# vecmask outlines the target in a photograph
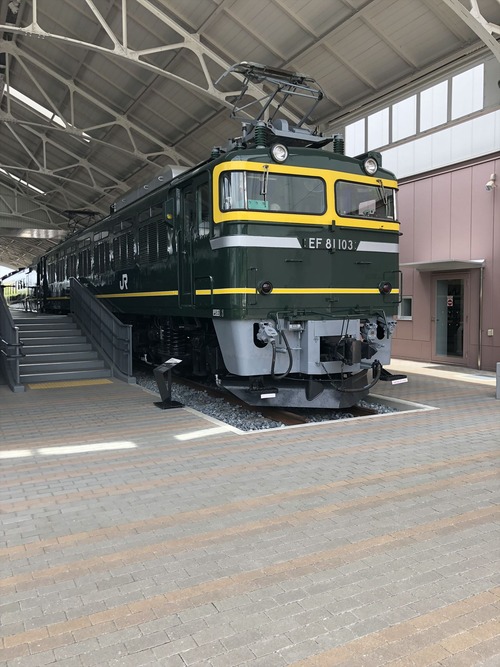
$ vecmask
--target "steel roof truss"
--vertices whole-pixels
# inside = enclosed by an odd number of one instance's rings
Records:
[[[458,15],[467,25],[470,29],[474,31],[500,62],[500,44],[492,33],[500,34],[500,26],[487,21],[481,12],[479,5],[479,0],[469,0],[470,4],[470,11],[458,0],[440,0],[444,3]],[[496,1],[500,6],[500,0]]]

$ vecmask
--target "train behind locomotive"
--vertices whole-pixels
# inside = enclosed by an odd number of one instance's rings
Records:
[[[342,154],[338,137],[326,137],[306,129],[301,121],[294,125],[269,113],[279,99],[296,94],[320,101],[322,91],[305,76],[243,62],[231,69],[245,77],[242,101],[249,82],[275,86],[258,117],[243,123],[242,135],[229,143],[227,149],[215,148],[207,161],[189,170],[171,169],[161,177],[115,202],[108,217],[68,238],[38,261],[39,281],[43,286],[45,310],[69,310],[69,279],[74,276],[123,321],[133,325],[134,351],[154,365],[173,357],[183,360],[179,367],[196,376],[214,375],[223,386],[252,405],[335,408],[353,406],[378,380],[390,378],[382,366],[390,363],[392,338],[400,295],[398,256],[400,226],[396,216],[396,178],[381,167],[380,154],[370,153],[354,158]]]

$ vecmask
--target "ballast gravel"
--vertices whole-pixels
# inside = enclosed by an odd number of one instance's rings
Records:
[[[283,423],[268,419],[259,413],[247,410],[243,407],[232,405],[223,398],[218,398],[211,396],[205,390],[192,388],[172,382],[171,400],[180,402],[185,406],[191,408],[242,431],[262,430],[283,427]],[[153,376],[141,371],[134,373],[138,384],[158,394],[158,386]]]
[[[217,398],[209,395],[205,390],[192,388],[173,382],[171,396],[173,400],[242,431],[250,431],[281,428],[285,426],[283,423],[266,418],[262,414],[229,403],[223,398]],[[294,409],[293,412],[302,414],[308,422],[318,422],[354,418],[353,413],[337,410],[318,410]],[[138,384],[151,391],[158,394],[158,387],[153,375],[147,371],[136,369],[135,376]],[[360,400],[359,407],[367,408],[379,413],[386,413],[395,412],[392,408]]]

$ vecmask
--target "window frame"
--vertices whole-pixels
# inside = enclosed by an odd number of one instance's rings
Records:
[[[246,169],[235,169],[223,171],[219,174],[219,211],[224,214],[240,211],[247,213],[263,213],[267,215],[282,214],[293,215],[324,216],[328,211],[327,181],[319,175],[305,175],[286,172],[269,171],[269,170],[258,171]],[[260,194],[266,198],[262,200],[255,200],[249,197],[249,174],[253,179],[257,178],[263,182],[270,179],[290,179],[316,181],[321,184],[322,190],[317,194],[322,195],[322,209],[311,212],[306,210],[292,210],[285,207],[286,202],[282,199],[283,208],[279,203],[272,202],[273,197],[266,192]],[[227,205],[227,200],[234,196],[230,192],[235,185],[239,187],[240,200],[242,205]],[[308,190],[303,184],[303,189],[307,191],[302,199],[298,202],[305,201],[308,196],[314,192],[315,186]],[[260,202],[269,206],[249,206],[250,201]],[[287,186],[283,191],[294,189],[287,182]],[[272,208],[278,204],[279,208]]]
[[[413,296],[402,296],[401,301],[399,304],[398,309],[397,319],[401,321],[413,321]],[[403,309],[403,303],[409,304],[409,308],[410,314],[408,315],[402,315],[401,313]]]
[[[360,219],[378,220],[386,222],[393,222],[397,221],[397,196],[396,198],[397,189],[374,183],[355,181],[343,178],[335,181],[334,188],[334,194],[335,214],[341,217]],[[339,210],[340,197],[337,188],[343,184],[358,186],[369,187],[385,191],[389,191],[392,195],[392,202],[393,216],[381,217],[377,215],[364,215],[359,212],[359,205],[358,208],[358,213],[344,213]],[[375,212],[378,210],[376,205],[379,199],[375,199]],[[385,204],[386,208],[387,211],[387,204]]]

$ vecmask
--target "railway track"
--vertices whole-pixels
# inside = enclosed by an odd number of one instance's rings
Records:
[[[225,390],[190,379],[176,376],[172,379],[174,383],[197,390],[204,391],[210,396],[216,398],[222,398],[227,404],[238,406],[243,408],[249,412],[253,412],[261,415],[265,418],[286,425],[284,426],[300,425],[320,421],[320,420],[311,419],[311,415],[319,411],[303,409],[296,412],[275,407],[252,406],[239,399]],[[339,419],[373,415],[377,414],[376,410],[364,407],[354,406],[354,407],[329,411],[337,413]]]
[[[231,424],[241,430],[247,431],[273,429],[282,425],[287,426],[293,426],[367,416],[379,414],[379,410],[365,406],[356,406],[339,410],[312,409],[303,408],[293,410],[275,407],[255,406],[249,405],[226,390],[194,379],[172,374],[172,388],[174,395],[182,403],[215,418],[219,421]],[[134,371],[139,383],[155,391],[159,390],[154,378],[152,366],[137,362]],[[183,389],[188,391],[185,397]],[[255,413],[255,421],[251,418]],[[214,401],[210,402],[211,397]]]
[[[188,378],[178,377],[174,377],[173,382],[180,385],[205,392],[210,396],[216,398],[222,398],[228,404],[241,407],[248,411],[260,414],[269,420],[280,422],[286,425],[294,425],[307,423],[307,419],[297,414],[277,408],[269,408],[258,406],[251,406],[235,396],[220,388],[204,384]]]

